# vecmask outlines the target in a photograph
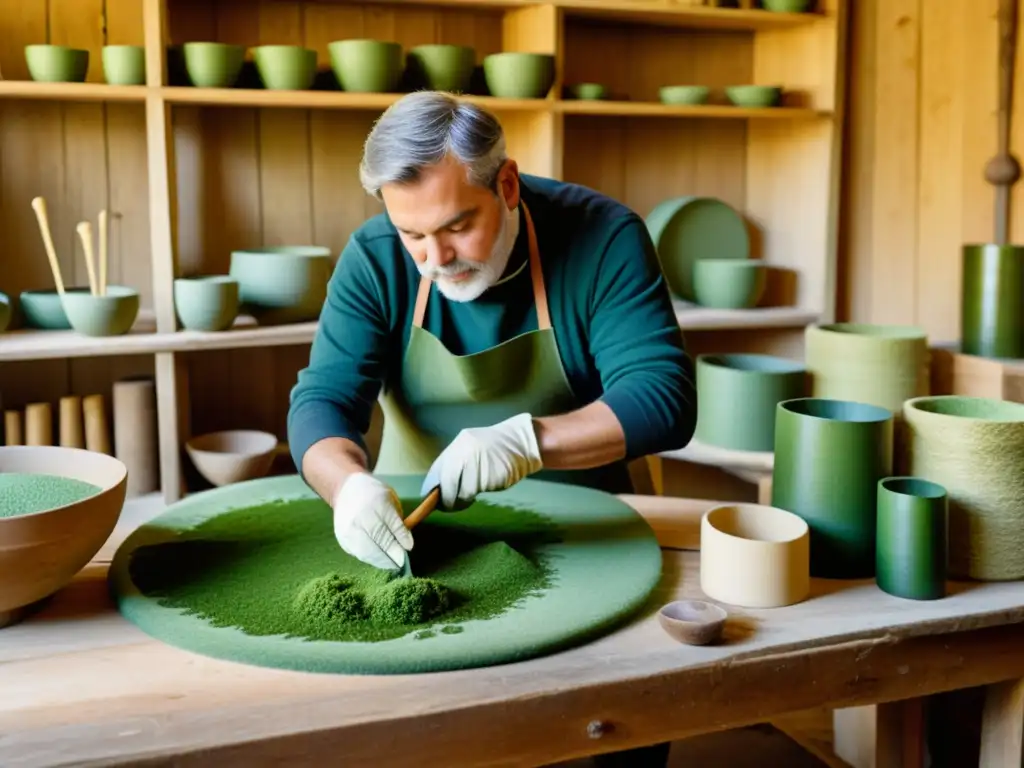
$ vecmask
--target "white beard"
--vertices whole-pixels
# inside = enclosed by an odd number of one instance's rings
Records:
[[[419,271],[422,275],[434,280],[441,294],[450,300],[460,302],[468,302],[476,299],[492,286],[499,281],[506,268],[519,233],[520,221],[518,207],[511,209],[506,207],[499,233],[487,261],[482,263],[456,260],[442,267],[434,268],[425,265],[417,265]],[[446,275],[459,274],[470,270],[471,275],[457,283],[445,279]]]

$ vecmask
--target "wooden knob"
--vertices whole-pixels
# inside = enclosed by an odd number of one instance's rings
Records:
[[[1015,184],[1021,177],[1021,167],[1018,161],[1011,155],[1000,154],[992,158],[986,165],[984,173],[986,181],[993,186],[1002,186],[1009,187]]]

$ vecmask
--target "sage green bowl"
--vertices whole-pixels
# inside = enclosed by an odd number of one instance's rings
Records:
[[[12,315],[12,306],[10,298],[5,293],[0,293],[0,333],[6,330],[10,323]]]
[[[241,72],[245,57],[245,46],[213,42],[187,42],[182,47],[186,71],[191,82],[195,87],[228,88],[234,86]]]
[[[332,69],[342,89],[349,92],[372,93],[387,93],[396,91],[400,83],[404,70],[403,49],[399,43],[369,39],[349,39],[330,42],[328,48]]]
[[[764,264],[758,260],[746,259],[710,259],[697,259],[693,265],[693,289],[697,303],[704,307],[720,309],[745,309],[755,307],[764,294],[767,278],[767,270]]]
[[[239,312],[240,300],[240,292],[238,279],[223,275],[178,278],[174,282],[174,296],[176,313],[183,327],[189,330],[217,332],[226,330],[232,326]]]
[[[45,330],[70,330],[71,326],[58,293],[55,289],[23,291],[19,296],[20,311],[25,325],[30,328]],[[65,287],[65,294],[89,294],[90,290],[87,286]]]
[[[815,0],[762,0],[762,5],[763,9],[771,12],[794,13],[800,13],[807,12],[813,4]]]
[[[333,263],[328,248],[316,246],[281,246],[236,251],[232,252],[229,274],[238,281],[241,306],[242,311],[249,313],[263,326],[317,320],[327,295],[327,289],[333,270]]]
[[[599,83],[579,83],[571,86],[569,90],[571,95],[575,98],[581,100],[602,100],[608,98],[608,87]]]
[[[659,97],[661,102],[667,105],[698,105],[706,103],[711,89],[707,86],[691,85],[672,85],[659,88]]]
[[[749,108],[764,108],[777,106],[781,100],[783,89],[779,86],[745,85],[729,86],[725,90],[726,97],[734,106]]]
[[[140,306],[140,297],[138,291],[129,287],[116,285],[107,287],[105,296],[95,296],[87,292],[65,292],[62,303],[72,329],[86,336],[101,337],[116,336],[128,333],[137,318]]]
[[[483,61],[484,74],[488,90],[492,96],[500,98],[520,99],[543,98],[547,95],[554,83],[555,77],[555,56],[546,54],[521,52],[504,52],[486,56]]]
[[[102,60],[105,80],[109,85],[144,85],[146,81],[145,52],[143,46],[123,45],[106,45],[102,50]]]
[[[253,48],[253,56],[259,76],[265,88],[269,90],[308,90],[313,84],[317,71],[317,56],[316,51],[295,45],[264,45]]]
[[[416,81],[429,89],[457,93],[465,92],[469,90],[476,62],[476,53],[474,48],[466,46],[442,44],[431,44],[414,47],[409,51],[407,64]]]
[[[25,45],[25,54],[27,66],[32,80],[39,82],[84,82],[87,76],[89,63],[89,54],[87,50],[73,48],[66,46],[42,44]]]

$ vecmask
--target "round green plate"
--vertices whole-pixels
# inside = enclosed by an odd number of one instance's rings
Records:
[[[750,254],[749,234],[743,217],[725,202],[712,198],[690,196],[670,199],[658,204],[646,218],[646,224],[657,251],[662,270],[671,292],[683,300],[694,301],[693,280],[693,263],[700,258],[730,259],[748,259]]]
[[[192,527],[226,512],[276,501],[317,499],[297,474],[250,481],[191,495],[131,534],[116,552],[109,574],[110,590],[122,615],[153,637],[176,647],[217,658],[263,666],[305,671],[357,674],[402,674],[488,666],[527,659],[581,644],[611,630],[643,606],[660,579],[662,560],[660,548],[649,524],[633,509],[613,495],[577,486],[526,479],[504,492],[482,494],[479,498],[508,507],[519,507],[544,516],[560,527],[559,541],[538,545],[534,551],[551,564],[553,585],[539,595],[527,597],[496,618],[462,622],[459,634],[438,633],[426,639],[416,639],[415,632],[379,642],[334,642],[277,635],[251,636],[233,627],[218,627],[206,620],[140,593],[128,570],[134,552],[141,548],[185,538]],[[421,476],[380,476],[393,487],[405,503],[418,504]],[[330,510],[324,503],[323,536],[334,538]],[[460,514],[436,512],[419,525],[430,526],[435,517]]]

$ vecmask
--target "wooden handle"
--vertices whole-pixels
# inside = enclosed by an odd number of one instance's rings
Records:
[[[84,221],[77,225],[76,230],[82,243],[91,293],[95,296],[99,295],[99,292],[95,268],[95,256],[93,248],[92,231],[92,227],[90,222]]]
[[[57,291],[60,295],[64,295],[64,285],[51,234],[46,203],[44,198],[38,196],[32,200],[31,205],[35,213]]]
[[[405,526],[410,530],[429,515],[435,508],[439,500],[439,488],[434,488],[425,498],[423,502],[404,519]]]
[[[99,263],[99,296],[106,296],[108,265],[108,252],[109,218],[108,211],[104,209],[100,211],[98,219]]]
[[[1005,155],[1009,153],[1010,141],[1010,121],[1012,113],[1012,103],[1017,40],[1018,6],[1017,0],[1000,0],[998,17],[999,29],[999,47],[998,51],[999,61],[999,153]]]

